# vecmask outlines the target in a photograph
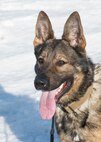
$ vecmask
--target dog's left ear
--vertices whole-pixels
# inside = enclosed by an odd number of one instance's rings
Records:
[[[83,30],[79,14],[78,12],[73,12],[68,19],[65,24],[64,28],[64,32],[62,38],[63,39],[67,41],[68,43],[69,41],[70,46],[74,47],[78,47],[84,49],[86,45],[85,36],[84,38]]]
[[[54,37],[54,33],[53,32],[51,23],[47,15],[44,11],[41,11],[38,16],[38,17],[36,25],[35,34],[34,42],[33,43],[35,47],[36,47],[41,44],[48,40],[49,39],[53,39]]]

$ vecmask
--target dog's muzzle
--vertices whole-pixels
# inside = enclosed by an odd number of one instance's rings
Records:
[[[46,90],[48,86],[49,83],[48,79],[45,78],[40,76],[36,76],[34,83],[36,89],[39,90]]]

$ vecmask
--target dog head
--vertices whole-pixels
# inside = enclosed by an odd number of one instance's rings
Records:
[[[80,83],[80,79],[77,77],[83,78],[83,74],[80,73],[83,72],[87,70],[85,62],[87,62],[85,51],[86,41],[83,33],[83,29],[81,23],[80,17],[78,13],[79,12],[76,12],[72,13],[66,22],[64,28],[62,39],[55,39],[54,34],[51,23],[47,15],[42,10],[39,14],[36,26],[35,33],[34,45],[35,49],[35,54],[37,61],[36,60],[35,71],[36,72],[35,85],[36,89],[44,91],[41,100],[42,100],[40,104],[42,109],[41,111],[41,115],[45,118],[51,118],[55,112],[55,108],[52,106],[56,107],[55,102],[59,101],[59,98],[63,98],[63,97],[66,93],[70,92],[71,88],[77,83],[75,80],[79,80],[78,83],[78,87]],[[44,105],[44,103],[47,104],[43,107],[47,107],[44,109],[49,109],[45,112],[44,111],[46,110],[43,110],[42,105]],[[47,117],[46,114],[44,114],[47,113]]]

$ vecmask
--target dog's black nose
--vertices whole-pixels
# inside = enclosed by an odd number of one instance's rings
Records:
[[[45,90],[46,89],[48,84],[48,80],[45,79],[40,77],[36,77],[35,80],[34,85],[35,83],[35,88],[38,90]]]

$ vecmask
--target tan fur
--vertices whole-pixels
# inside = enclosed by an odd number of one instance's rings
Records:
[[[85,103],[81,105],[78,109],[74,110],[78,115],[77,119],[72,113],[68,115],[73,118],[74,122],[72,125],[75,125],[73,126],[77,127],[77,131],[76,131],[78,135],[79,137],[80,135],[80,137],[85,139],[85,142],[100,142],[101,140],[101,110],[100,111],[98,114],[98,109],[101,109],[101,71],[101,66],[97,65],[96,64],[95,75],[94,80],[92,93],[90,98],[85,101],[87,102],[83,102]],[[81,117],[84,112],[87,112],[85,111],[89,111],[89,115],[87,119],[87,121],[88,125],[83,128],[80,128],[79,125],[79,117]],[[73,140],[71,140],[69,135],[67,134],[68,135],[63,134],[63,133],[61,130],[59,137],[60,135],[60,142],[76,142]],[[56,123],[59,123],[60,119],[61,120],[64,113],[61,109],[58,108],[56,113],[57,117],[58,118]],[[89,124],[89,123],[93,125],[91,127]]]
[[[77,75],[75,78],[75,82],[74,80],[73,86],[68,93],[63,96],[60,100],[60,102],[65,103],[66,103],[70,96],[76,92],[76,91],[80,86],[84,77],[84,76],[81,72],[78,74]]]
[[[43,40],[36,37],[35,38],[33,42],[34,46],[37,47],[38,45],[43,43]]]

